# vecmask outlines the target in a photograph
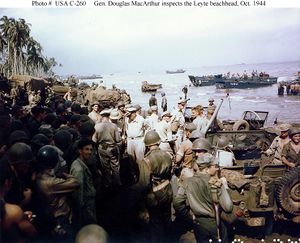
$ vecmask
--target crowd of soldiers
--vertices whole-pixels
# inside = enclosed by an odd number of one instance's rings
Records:
[[[300,86],[299,82],[295,82],[289,83],[280,82],[278,85],[278,95],[284,95],[285,91],[286,93],[286,95],[299,95],[300,93]]]
[[[92,102],[89,111],[75,100],[69,101],[67,95],[62,102],[46,106],[34,103],[25,108],[17,103],[7,107],[1,99],[0,106],[0,171],[1,233],[1,242],[27,241],[66,241],[87,242],[101,239],[103,243],[108,240],[124,242],[174,242],[187,230],[193,230],[197,242],[204,242],[220,240],[227,243],[232,237],[232,229],[220,215],[225,214],[233,218],[238,217],[232,212],[233,204],[230,198],[226,179],[217,177],[218,168],[211,144],[202,136],[206,131],[209,121],[216,108],[214,100],[210,97],[206,112],[201,104],[192,108],[193,122],[186,122],[184,115],[188,99],[179,99],[175,110],[168,112],[166,99],[160,115],[155,96],[152,95],[147,116],[138,104],[126,104],[121,101],[114,107],[104,107],[98,102]]]

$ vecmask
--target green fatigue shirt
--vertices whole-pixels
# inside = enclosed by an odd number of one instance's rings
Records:
[[[187,200],[190,207],[193,213],[197,217],[209,217],[214,218],[215,214],[214,207],[211,194],[211,188],[209,184],[210,176],[206,174],[200,173],[198,172],[192,177],[187,178],[183,184],[179,189],[177,194],[173,202],[174,208],[177,214],[182,217],[192,219],[192,217],[189,213],[186,201]],[[225,187],[222,185],[220,189],[218,189],[219,204],[222,209],[227,213],[231,212],[233,208],[233,203]]]
[[[170,156],[165,152],[161,150],[160,151],[160,147],[155,149],[151,150],[145,155],[145,160],[149,167],[152,178],[153,181],[170,180],[171,178],[172,161]]]
[[[96,214],[95,203],[96,191],[93,184],[92,174],[86,164],[78,157],[71,165],[70,174],[77,178],[79,182],[80,186],[79,190],[77,190],[74,194],[74,198],[76,206],[81,214],[81,218],[94,218],[96,222]]]
[[[37,175],[36,184],[37,182],[37,189],[41,194],[45,196],[50,206],[53,211],[54,217],[64,216],[68,216],[70,212],[70,208],[67,202],[67,195],[73,192],[79,188],[79,183],[75,177],[68,175],[64,178],[57,178],[54,173],[54,170],[45,170]]]
[[[285,145],[284,146],[282,152],[282,156],[286,158],[289,162],[293,163],[297,166],[300,165],[300,152],[297,154],[293,147],[291,145],[291,141]]]

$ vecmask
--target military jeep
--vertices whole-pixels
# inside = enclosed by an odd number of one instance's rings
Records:
[[[255,111],[245,111],[241,120],[237,121],[223,121],[224,127],[222,131],[214,129],[214,121],[221,104],[218,105],[216,112],[209,123],[205,135],[214,147],[216,151],[229,151],[234,154],[234,163],[226,167],[221,167],[221,175],[227,178],[234,207],[235,213],[238,217],[238,221],[242,223],[247,227],[260,227],[266,235],[271,234],[274,220],[291,221],[295,223],[300,223],[300,168],[287,169],[285,165],[277,165],[269,164],[273,159],[262,155],[261,151],[266,150],[270,145],[277,134],[274,128],[263,128],[269,112]]]

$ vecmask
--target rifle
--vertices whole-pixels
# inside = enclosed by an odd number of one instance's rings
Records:
[[[215,212],[215,216],[217,229],[217,235],[219,242],[221,239],[221,223],[220,210],[218,194],[218,188],[215,186],[211,188],[211,190],[212,198]],[[217,178],[220,179],[221,177],[221,171],[219,165],[219,158],[217,161],[218,169],[217,174]],[[218,142],[216,146],[216,151],[218,151]]]

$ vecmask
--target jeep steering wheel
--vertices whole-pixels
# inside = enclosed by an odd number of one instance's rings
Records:
[[[261,120],[260,116],[254,111],[247,111],[252,115],[249,115],[249,119],[246,120],[249,122],[249,123],[251,127],[251,128],[258,129],[261,125],[259,121]],[[258,119],[255,119],[256,118]]]

